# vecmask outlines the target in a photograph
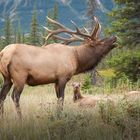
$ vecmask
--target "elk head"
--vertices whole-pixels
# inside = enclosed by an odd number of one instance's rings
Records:
[[[75,82],[71,85],[73,86],[73,90],[76,91],[80,91],[80,85],[81,87],[80,83],[76,82]]]
[[[115,47],[116,47],[116,44],[113,43],[115,43],[117,39],[116,37],[112,37],[101,39],[100,40],[99,35],[101,31],[101,26],[97,18],[95,16],[94,18],[95,22],[95,26],[91,32],[90,34],[86,28],[85,27],[83,31],[72,21],[71,21],[74,26],[76,30],[74,31],[66,27],[58,22],[48,18],[49,22],[50,22],[59,28],[55,30],[51,30],[45,27],[44,27],[48,32],[48,36],[46,37],[46,41],[48,41],[48,39],[52,37],[59,40],[63,41],[62,43],[66,45],[67,45],[73,42],[79,41],[83,42],[81,45],[77,46],[72,46],[73,50],[74,49],[76,55],[77,66],[75,74],[76,74],[91,70],[98,64],[103,57]],[[69,38],[65,38],[59,34],[64,33],[68,34]],[[58,43],[57,45],[59,45]]]
[[[73,97],[73,101],[76,102],[78,100],[83,98],[83,97],[80,92],[80,83],[76,82],[75,82],[71,85],[73,86],[73,90],[74,94]]]

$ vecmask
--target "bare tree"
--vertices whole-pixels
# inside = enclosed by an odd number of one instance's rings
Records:
[[[94,22],[94,14],[96,10],[97,6],[96,0],[87,0],[87,15],[89,18],[88,23],[87,23],[89,27],[89,30],[91,30],[92,26],[93,28]],[[91,71],[91,81],[93,85],[95,85],[97,81],[96,72],[97,72],[95,69]]]
[[[92,28],[94,24],[94,14],[97,6],[96,1],[97,0],[87,0],[87,15],[89,18],[88,23],[89,21],[90,27],[91,28]]]

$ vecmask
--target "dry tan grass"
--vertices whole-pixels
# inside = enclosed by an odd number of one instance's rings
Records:
[[[57,99],[56,96],[54,89],[54,85],[48,85],[46,86],[42,86],[32,87],[26,86],[21,96],[20,102],[23,114],[23,118],[24,116],[25,118],[29,116],[29,114],[36,114],[36,116],[40,116],[38,115],[47,110],[49,108],[56,108]],[[91,102],[96,102],[95,104],[99,103],[101,101],[105,101],[105,102],[109,100],[113,101],[116,104],[125,97],[128,99],[139,98],[137,97],[139,96],[135,96],[136,93],[133,93],[129,92],[129,93],[124,95],[122,94],[110,94],[112,95],[104,94],[86,95],[85,96],[86,98],[84,99],[88,99]],[[66,108],[70,106],[72,108],[78,105],[77,104],[76,102],[74,105],[73,100],[73,92],[70,82],[66,89],[65,94],[65,104],[64,108]],[[16,113],[14,107],[14,105],[10,96],[10,93],[9,95],[5,101],[5,114],[8,118],[13,116],[16,117]],[[84,104],[86,104],[87,100],[82,105],[82,108],[84,108]],[[84,102],[84,100],[82,101]],[[139,97],[140,98],[140,95]]]
[[[121,140],[124,133],[127,137],[134,138],[135,135],[139,136],[138,130],[140,130],[139,123],[140,117],[135,114],[136,118],[129,117],[135,113],[132,109],[127,112],[128,108],[127,109],[128,105],[124,105],[122,99],[123,99],[123,95],[116,94],[108,96],[114,100],[114,101],[119,102],[118,106],[114,108],[110,107],[107,103],[103,103],[96,108],[79,108],[77,104],[74,104],[72,99],[73,97],[72,88],[69,84],[66,89],[64,110],[62,112],[58,112],[56,102],[57,100],[53,86],[53,85],[33,87],[26,87],[21,97],[21,105],[23,116],[22,122],[17,119],[17,116],[10,96],[8,96],[5,102],[5,110],[4,119],[0,118],[0,140],[60,140],[94,140],[92,139],[101,140]],[[93,97],[98,98],[105,97],[108,95],[96,95]],[[129,135],[125,134],[128,130],[132,132]],[[134,129],[136,134],[132,134]],[[91,97],[93,95],[84,95]],[[131,108],[136,107],[131,105]],[[123,129],[126,127],[127,129]]]

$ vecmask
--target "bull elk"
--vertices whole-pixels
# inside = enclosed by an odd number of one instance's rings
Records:
[[[19,105],[20,96],[23,90],[25,84],[32,86],[53,83],[55,84],[55,89],[58,100],[59,103],[60,101],[63,105],[64,97],[64,92],[66,84],[71,78],[74,75],[93,69],[100,62],[103,57],[115,47],[116,37],[112,37],[103,39],[99,39],[99,35],[101,30],[101,26],[97,18],[95,16],[95,28],[89,33],[86,29],[83,31],[79,28],[77,26],[74,22],[72,22],[77,30],[74,31],[66,27],[58,22],[53,20],[49,18],[47,19],[52,23],[59,28],[55,30],[51,30],[45,27],[49,34],[46,38],[47,41],[50,37],[54,37],[64,42],[62,43],[56,43],[47,45],[43,47],[37,47],[29,45],[21,44],[13,44],[9,45],[3,49],[0,53],[0,71],[2,74],[4,79],[4,83],[1,90],[0,95],[0,109],[3,114],[3,104],[7,94],[13,85],[12,99],[15,104],[16,110],[18,115],[21,116],[20,103]],[[69,46],[68,44],[75,41],[82,41],[81,45],[77,46]],[[60,33],[67,33],[70,37],[70,38],[59,36]]]

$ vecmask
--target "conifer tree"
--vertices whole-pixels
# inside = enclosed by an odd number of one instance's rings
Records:
[[[58,5],[57,1],[54,5],[53,10],[49,10],[47,16],[57,21],[58,19]],[[46,22],[46,27],[47,27],[53,30],[57,29],[57,27],[56,26],[51,24],[47,19]],[[50,39],[48,43],[53,43],[58,41],[55,39]],[[44,35],[42,36],[46,36],[49,34],[46,32],[42,34]]]
[[[139,68],[140,64],[140,52],[139,54],[140,46],[140,1],[138,0],[115,0],[116,4],[117,4],[116,8],[114,8],[112,12],[109,13],[110,19],[111,17],[111,22],[112,26],[107,28],[106,31],[107,34],[115,34],[115,36],[117,35],[120,39],[121,40],[121,44],[124,48],[119,51],[119,53],[115,55],[115,53],[108,61],[111,67],[113,67],[115,71],[116,75],[115,79],[119,79],[125,77],[126,77],[132,81],[133,82],[137,82],[140,77],[140,72]]]
[[[30,38],[29,36],[30,42],[29,40],[30,44],[34,45],[38,45],[39,43],[39,27],[37,19],[37,14],[36,5],[34,8],[31,24],[30,31]]]
[[[22,33],[22,43],[25,43],[25,35],[26,34]]]
[[[87,24],[91,25],[90,26],[90,28],[92,28],[94,24],[94,15],[97,5],[96,0],[87,0],[87,15],[89,18],[89,20]]]
[[[130,47],[135,45],[140,44],[140,38],[139,40],[140,34],[140,1],[138,0],[115,0],[116,4],[117,4],[116,8],[114,8],[112,12],[109,13],[110,18],[111,16],[112,24],[112,28],[109,27],[107,30],[107,33],[110,34],[116,34],[121,38],[123,45],[128,45]]]
[[[58,4],[59,3],[55,2],[53,10],[53,18],[54,20],[58,20]]]
[[[11,42],[12,44],[12,23],[8,15],[5,17],[4,33],[5,41],[4,42],[4,46],[6,46],[10,44]]]
[[[18,28],[17,32],[16,43],[22,43],[22,35],[21,26],[20,19],[18,19]]]
[[[89,26],[87,27],[91,29],[89,30],[92,30],[94,23],[94,14],[97,6],[96,1],[97,0],[87,0],[87,15],[89,19],[86,24]],[[90,85],[92,83],[94,85],[95,85],[97,80],[96,79],[96,70],[92,70],[91,73],[91,75],[86,78],[85,81],[86,83],[88,79],[88,81],[88,82],[91,81]],[[91,78],[89,79],[87,78]]]

